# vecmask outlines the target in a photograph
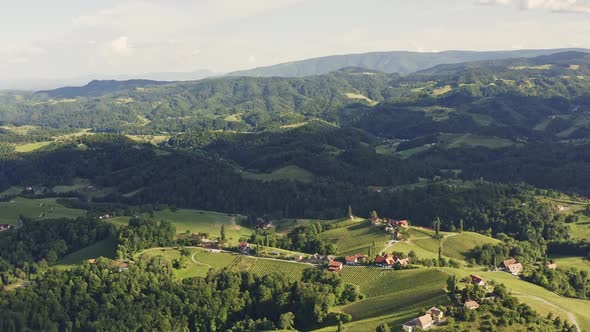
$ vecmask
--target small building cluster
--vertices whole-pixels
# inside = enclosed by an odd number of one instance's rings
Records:
[[[510,258],[505,260],[501,263],[500,268],[516,276],[522,273],[523,269],[523,265],[515,259],[514,258]]]
[[[328,266],[328,270],[333,272],[337,272],[342,270],[343,268],[343,263],[338,261],[332,260],[334,261],[330,261]]]
[[[10,230],[12,226],[9,224],[0,224],[0,232],[2,232]]]
[[[403,266],[407,265],[411,262],[409,258],[401,258],[397,256],[394,254],[386,254],[384,255],[378,255],[374,258],[374,262],[376,266],[383,267],[392,267],[396,264],[399,264]]]
[[[238,248],[240,252],[240,253],[245,254],[249,254],[251,250],[251,248],[250,243],[242,241],[242,242],[239,243]]]
[[[445,321],[444,312],[436,307],[432,307],[423,315],[413,319],[403,324],[402,327],[404,331],[411,332],[417,330],[426,330],[433,326],[435,326]]]
[[[362,254],[355,254],[357,255],[347,256],[345,258],[347,266],[348,265],[352,265],[352,266],[361,264],[365,262],[366,258],[366,256]]]

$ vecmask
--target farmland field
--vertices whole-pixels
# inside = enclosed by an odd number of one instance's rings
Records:
[[[467,259],[468,252],[476,246],[486,244],[497,244],[501,241],[477,233],[469,232],[464,232],[453,236],[446,237],[443,241],[443,255],[449,257],[458,259],[463,260]]]
[[[558,266],[558,268],[564,269],[575,268],[579,270],[584,270],[590,273],[590,260],[583,257],[552,257],[552,259]]]
[[[227,239],[230,243],[234,243],[238,241],[240,237],[248,237],[252,234],[253,230],[244,226],[240,225],[241,216],[208,211],[184,209],[180,209],[173,211],[166,209],[167,210],[155,211],[153,218],[156,220],[166,220],[171,222],[176,228],[177,233],[183,233],[187,230],[193,233],[208,233],[212,239],[220,236],[221,225],[224,225]],[[125,225],[131,217],[127,216],[111,218],[109,221],[119,227]]]
[[[52,143],[52,141],[45,141],[43,142],[39,142],[20,144],[16,145],[15,149],[17,153],[18,152],[23,153],[32,152],[36,150],[40,149]]]
[[[429,306],[449,303],[443,290],[448,274],[436,269],[416,269],[414,270],[392,271],[386,271],[370,282],[365,284],[361,291],[368,297],[363,300],[339,307],[337,310],[351,314],[354,320],[366,319],[394,313],[401,310],[415,309],[417,313],[424,306]]]
[[[109,237],[109,238],[99,241],[90,246],[79,250],[67,255],[57,262],[57,265],[73,265],[78,264],[86,260],[93,258],[104,257],[114,259],[116,252],[116,237]]]
[[[5,223],[15,225],[17,225],[19,220],[19,216],[24,216],[28,218],[37,219],[78,218],[85,215],[86,212],[83,210],[67,208],[62,205],[57,203],[55,198],[31,199],[17,197],[10,201],[6,202],[0,202],[0,223]]]
[[[390,239],[389,235],[380,230],[375,227],[372,227],[368,221],[360,221],[352,224],[352,225],[341,227],[326,231],[320,234],[323,239],[333,241],[336,245],[341,255],[361,253],[362,254],[368,254],[369,248],[374,240],[376,243],[377,251],[384,247],[386,242]]]
[[[312,173],[304,169],[294,165],[293,165],[280,168],[270,173],[262,173],[240,172],[240,175],[245,178],[248,179],[263,181],[293,180],[304,182],[311,182],[314,177]]]
[[[284,261],[265,259],[246,257],[247,260],[255,260],[254,264],[250,268],[248,271],[261,276],[274,274],[276,273],[287,276],[290,280],[297,280],[301,279],[303,271],[308,268],[313,267],[312,265],[308,264]]]

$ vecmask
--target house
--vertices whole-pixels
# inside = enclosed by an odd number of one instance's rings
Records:
[[[90,259],[89,259],[86,261],[90,264],[95,264],[96,263],[96,259],[94,258]]]
[[[557,207],[558,211],[562,212],[563,211],[567,211],[569,210],[569,206],[565,205],[566,206],[562,205],[557,205]]]
[[[7,231],[11,229],[11,225],[9,224],[0,224],[0,232]]]
[[[118,269],[119,272],[121,272],[129,269],[129,264],[124,261],[125,260],[119,259],[115,261],[114,261],[112,265],[113,268]]]
[[[421,316],[403,324],[402,327],[404,331],[412,332],[416,329],[423,330],[425,330],[429,328],[433,325],[433,320],[431,315],[430,314],[426,314],[422,316]]]
[[[511,259],[507,259],[502,262],[500,267],[508,271],[514,275],[518,275],[522,272],[523,268],[522,264],[518,262],[513,258],[509,258]]]
[[[380,225],[382,223],[382,219],[381,219],[377,217],[371,217],[370,220],[373,225]]]
[[[557,264],[555,263],[550,263],[548,262],[546,266],[547,266],[548,269],[555,270],[557,268]]]
[[[363,263],[366,257],[365,255],[359,254],[355,254],[357,255],[347,256],[345,257],[347,266],[348,265],[355,265]]]
[[[23,188],[22,193],[25,194],[34,194],[34,188],[30,186],[26,186],[28,187]]]
[[[112,218],[112,215],[107,213],[107,214],[100,215],[99,214],[98,219],[103,220],[107,219]]]
[[[406,220],[390,220],[390,225],[393,226],[397,227],[408,228],[409,226],[409,222]]]
[[[443,311],[433,306],[425,313],[428,314],[429,314],[434,322],[439,322],[444,320],[444,315]]]
[[[294,256],[295,261],[299,262],[303,261],[304,257],[303,255],[299,254],[298,254]]]
[[[392,240],[394,241],[398,241],[402,239],[403,238],[403,234],[397,231],[395,231],[392,236]]]
[[[468,300],[464,302],[464,307],[470,310],[474,310],[478,308],[479,308],[480,304],[475,301],[471,300]]]
[[[410,264],[410,258],[406,258],[400,259],[398,258],[396,262],[397,263],[398,263],[403,266]]]
[[[240,252],[245,254],[249,253],[251,248],[249,243],[247,242],[242,241],[241,243],[240,241],[238,248]]]
[[[343,263],[341,262],[335,261],[331,261],[328,266],[328,270],[333,272],[340,271],[341,271],[343,267]]]
[[[470,275],[471,279],[471,283],[474,285],[483,286],[485,285],[485,283],[482,278],[478,275]]]
[[[261,218],[258,218],[257,221],[257,228],[260,229],[266,230],[267,229],[273,228],[275,227],[272,221],[265,220]]]
[[[375,264],[378,266],[390,266],[394,264],[396,262],[397,258],[395,255],[391,254],[387,254],[385,255],[377,255],[374,259]]]
[[[219,246],[219,242],[218,240],[208,239],[201,239],[201,244],[206,248],[218,248]]]

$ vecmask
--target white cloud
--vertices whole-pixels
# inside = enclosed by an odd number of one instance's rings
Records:
[[[131,55],[132,51],[132,47],[130,45],[128,41],[128,36],[121,36],[117,38],[107,42],[102,45],[102,52],[103,56],[127,56]]]
[[[479,0],[479,3],[490,5],[515,5],[524,10],[546,10],[556,12],[585,13],[590,14],[590,0]]]

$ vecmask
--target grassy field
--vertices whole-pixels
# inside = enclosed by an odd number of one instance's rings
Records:
[[[446,237],[443,241],[443,255],[453,258],[463,260],[467,259],[467,255],[470,250],[479,245],[488,244],[499,244],[501,241],[477,233],[469,232],[464,232],[453,236]]]
[[[262,173],[240,172],[241,176],[248,179],[263,181],[293,180],[304,182],[311,182],[314,177],[312,173],[304,169],[294,165],[290,165],[277,169],[270,173]]]
[[[55,186],[51,189],[56,193],[63,193],[77,191],[85,188],[91,185],[89,181],[85,179],[78,178],[74,180],[72,184],[66,185],[61,185]]]
[[[387,241],[389,240],[391,236],[376,228],[371,226],[370,221],[362,221],[356,221],[349,225],[322,232],[320,236],[324,239],[331,241],[336,244],[341,255],[361,253],[362,254],[368,254],[369,248],[375,240],[378,250],[385,247]]]
[[[558,266],[558,268],[564,269],[575,268],[579,270],[584,270],[590,273],[590,260],[588,260],[583,257],[550,257]]]
[[[567,215],[575,214],[579,216],[579,222],[569,224],[571,236],[575,239],[585,239],[590,240],[590,217],[589,217],[582,213],[590,206],[590,202],[587,201],[575,200],[567,196],[564,196],[558,199],[550,198],[542,196],[538,196],[538,199],[542,201],[550,204],[556,208],[558,205],[567,206],[568,210],[559,212],[562,214]]]
[[[57,262],[57,265],[74,265],[79,264],[86,260],[93,258],[104,257],[114,259],[116,252],[116,237],[110,237],[92,245],[67,255]]]
[[[39,142],[20,144],[16,145],[15,148],[16,152],[24,153],[31,152],[35,151],[44,147],[47,146],[53,142],[51,141],[42,141],[44,142]]]
[[[240,237],[248,237],[252,234],[253,230],[249,228],[240,225],[241,216],[227,214],[215,212],[197,210],[181,209],[174,211],[168,209],[154,212],[154,220],[166,220],[171,222],[176,228],[177,233],[184,233],[187,229],[192,233],[208,233],[212,239],[220,236],[221,225],[224,225],[227,239],[230,243],[234,243],[238,241]],[[119,227],[127,224],[130,216],[123,216],[111,219],[108,221]]]
[[[28,218],[39,219],[74,218],[84,216],[86,212],[83,210],[67,208],[62,205],[57,203],[55,198],[31,199],[19,197],[7,202],[0,202],[0,223],[5,223],[15,225],[17,225],[21,215]]]
[[[448,145],[448,148],[473,147],[484,147],[494,149],[506,147],[514,145],[514,142],[508,139],[493,137],[487,137],[470,134],[461,135],[461,136]]]

